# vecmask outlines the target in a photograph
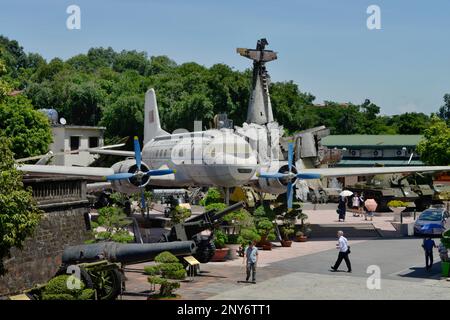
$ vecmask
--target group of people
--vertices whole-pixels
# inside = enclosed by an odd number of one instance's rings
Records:
[[[243,263],[246,267],[246,281],[248,282],[251,276],[251,282],[256,284],[256,269],[258,258],[258,250],[255,241],[250,241],[244,250],[244,256]],[[349,256],[351,252],[349,244],[347,239],[344,235],[344,231],[338,231],[337,235],[338,241],[335,248],[339,250],[337,259],[335,263],[331,268],[331,272],[336,272],[338,269],[342,261],[344,260],[347,268],[347,272],[352,273],[352,268]],[[423,247],[425,254],[425,263],[427,271],[431,270],[433,263],[433,248],[438,248],[441,261],[449,261],[448,250],[441,241],[440,246],[436,246],[435,241],[430,237],[428,237],[423,240],[422,248]]]
[[[373,219],[373,211],[368,210],[365,206],[365,200],[363,194],[359,195],[358,193],[353,193],[351,200],[351,207],[354,211],[353,212],[353,217],[359,217],[364,214],[365,220],[370,219],[371,222]],[[337,212],[339,216],[339,222],[344,222],[349,201],[346,196],[340,196],[339,198]]]

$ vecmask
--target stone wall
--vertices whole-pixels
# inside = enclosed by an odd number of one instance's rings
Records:
[[[66,246],[71,245],[83,244],[89,237],[90,222],[85,216],[89,211],[89,204],[85,197],[85,193],[78,193],[78,199],[67,199],[70,201],[63,201],[64,196],[54,196],[51,204],[47,195],[54,192],[54,188],[59,189],[68,181],[54,180],[34,180],[31,184],[34,196],[38,202],[40,208],[46,211],[43,215],[41,220],[32,237],[27,238],[23,245],[23,249],[11,248],[11,258],[4,258],[7,274],[0,277],[0,296],[14,294],[30,288],[37,284],[43,284],[53,277],[60,266],[62,253]],[[42,184],[48,185],[48,191],[40,195],[35,195],[35,190],[42,190]],[[85,182],[79,180],[75,189],[85,190]],[[39,201],[45,198],[47,201]]]

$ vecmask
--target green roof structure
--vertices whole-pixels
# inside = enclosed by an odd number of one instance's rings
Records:
[[[354,148],[369,147],[396,148],[400,147],[416,147],[423,135],[330,135],[322,138],[322,145],[329,147],[335,147],[339,148],[346,147]]]

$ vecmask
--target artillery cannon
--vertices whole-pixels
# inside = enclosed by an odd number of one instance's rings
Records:
[[[162,242],[183,241],[187,241],[191,240],[195,242],[198,247],[194,256],[200,263],[208,263],[214,255],[215,251],[214,241],[213,243],[214,230],[223,220],[224,216],[229,213],[240,209],[245,206],[245,202],[241,201],[228,207],[221,211],[217,212],[215,209],[207,211],[200,215],[192,217],[181,223],[174,225],[169,232],[163,235],[160,241]],[[207,234],[203,232],[208,230],[212,231]]]
[[[194,241],[177,241],[166,243],[128,244],[123,244],[112,242],[107,242],[66,247],[62,256],[62,264],[56,275],[69,274],[76,273],[79,269],[79,277],[84,283],[87,288],[95,289],[98,300],[114,300],[125,288],[123,267],[128,264],[133,264],[142,262],[151,261],[161,252],[168,251],[177,256],[186,256],[194,254],[197,248]]]

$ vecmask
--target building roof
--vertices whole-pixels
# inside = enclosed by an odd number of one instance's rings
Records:
[[[377,165],[380,165],[388,167],[399,166],[422,166],[425,164],[419,160],[413,160],[408,164],[409,159],[399,160],[372,160],[368,159],[360,160],[356,160],[350,159],[352,160],[343,159],[334,166],[339,167],[373,167]]]
[[[52,128],[56,128],[71,129],[92,130],[106,130],[106,127],[100,126],[93,126],[75,125],[65,125],[56,124],[52,125]]]
[[[410,146],[415,147],[423,136],[421,135],[330,135],[322,138],[322,145],[329,147],[398,147],[406,147]]]

